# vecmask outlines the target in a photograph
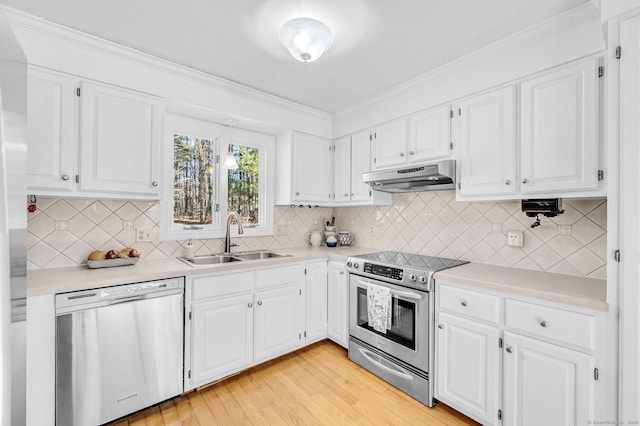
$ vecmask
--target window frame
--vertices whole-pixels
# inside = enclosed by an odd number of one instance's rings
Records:
[[[228,170],[222,167],[222,162],[229,148],[229,144],[253,147],[259,149],[259,165],[258,169],[259,189],[258,225],[248,225],[244,227],[244,234],[238,235],[236,226],[231,228],[231,232],[234,237],[273,236],[273,215],[275,195],[275,136],[237,128],[231,128],[216,123],[175,113],[167,112],[165,116],[164,149],[164,189],[161,201],[160,240],[179,240],[224,238],[226,233],[226,222],[228,206]],[[203,229],[181,229],[173,223],[174,157],[174,137],[176,133],[215,141],[214,148],[213,174],[215,175],[212,218],[212,225],[201,225]]]

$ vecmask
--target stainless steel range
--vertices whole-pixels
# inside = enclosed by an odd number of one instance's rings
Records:
[[[434,321],[434,285],[433,274],[438,271],[467,263],[466,261],[433,257],[393,251],[385,251],[349,257],[346,266],[349,276],[350,307],[349,312],[349,358],[366,369],[428,406],[433,407]],[[372,316],[379,315],[379,310],[373,310],[371,305],[381,293],[390,306],[386,312],[386,324],[381,328]]]

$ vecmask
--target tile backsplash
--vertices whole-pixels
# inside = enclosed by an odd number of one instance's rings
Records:
[[[534,220],[521,212],[519,202],[457,202],[453,190],[394,194],[392,206],[319,208],[279,206],[274,211],[274,236],[260,237],[233,237],[241,246],[236,250],[274,249],[307,245],[306,236],[309,231],[320,228],[334,215],[338,229],[351,231],[356,237],[353,245],[379,250],[395,250],[462,259],[483,263],[601,278],[606,278],[606,199],[564,200],[564,213],[554,218],[541,218],[541,227],[529,228]],[[144,259],[157,259],[182,256],[184,241],[158,241],[160,210],[159,202],[149,201],[105,200],[38,197],[36,213],[29,213],[27,261],[30,269],[72,266],[82,263],[90,251],[134,246],[140,250]],[[195,240],[196,255],[223,251],[224,239]],[[506,246],[506,233],[510,230],[524,231],[524,247],[518,248]],[[135,243],[135,228],[146,228],[152,231],[152,241]]]

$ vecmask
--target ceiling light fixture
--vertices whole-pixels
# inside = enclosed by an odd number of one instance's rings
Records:
[[[233,147],[232,140],[232,126],[239,121],[238,120],[232,119],[224,119],[225,123],[228,125],[229,129],[228,147],[228,151],[222,166],[224,169],[235,170],[239,168],[237,161],[233,152],[232,145]]]
[[[306,63],[315,61],[317,59],[332,46],[333,40],[332,32],[327,25],[320,21],[310,18],[296,18],[285,23],[280,30],[279,35],[280,41],[295,59]]]

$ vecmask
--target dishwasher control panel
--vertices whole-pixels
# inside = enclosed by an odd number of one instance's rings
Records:
[[[55,297],[56,313],[61,314],[73,309],[81,309],[85,306],[88,308],[100,304],[116,303],[139,299],[148,298],[165,295],[169,293],[179,293],[184,291],[184,277],[165,279],[101,288],[89,290],[57,294]]]

